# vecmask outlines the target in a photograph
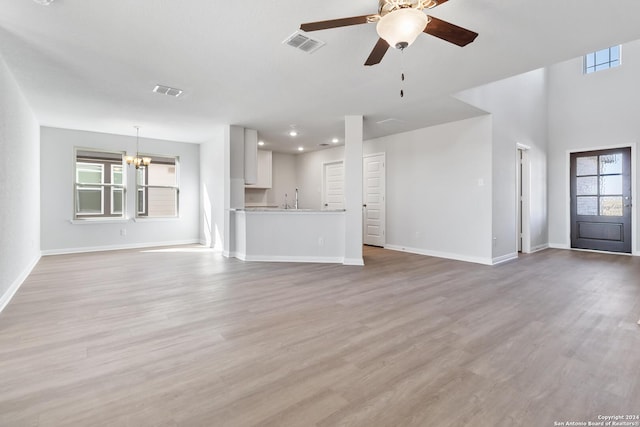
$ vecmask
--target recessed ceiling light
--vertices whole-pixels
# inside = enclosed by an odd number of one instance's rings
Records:
[[[304,151],[304,147],[300,146],[302,147],[298,147],[298,151]]]
[[[41,5],[46,6],[50,5],[54,0],[35,0],[33,1]]]
[[[295,130],[291,130],[289,133],[290,136],[292,137],[296,137],[298,134],[299,133]]]
[[[265,145],[264,141],[259,141],[258,144],[260,146],[264,146]]]
[[[339,139],[337,138],[333,138],[332,141],[332,143],[336,144],[339,143]]]

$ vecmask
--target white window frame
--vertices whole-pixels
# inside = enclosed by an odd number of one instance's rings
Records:
[[[173,160],[173,165],[175,168],[175,185],[171,186],[152,185],[148,183],[146,172],[142,174],[145,182],[142,186],[138,182],[138,175],[136,172],[136,220],[150,220],[175,219],[180,217],[180,205],[179,201],[180,197],[180,161],[178,156],[143,154],[141,152],[140,156],[151,157],[151,166],[153,166],[154,160],[158,161],[161,159]],[[148,216],[149,213],[146,208],[148,205],[148,189],[156,189],[174,189],[176,197],[175,215],[169,216]],[[140,211],[139,194],[141,191],[143,195],[143,200],[147,202],[143,208],[144,209]],[[142,165],[141,169],[145,167]]]
[[[125,152],[103,150],[87,147],[75,147],[73,153],[73,197],[72,224],[76,221],[79,223],[87,221],[93,222],[98,221],[119,221],[126,220],[127,205],[126,200],[127,188],[126,184],[127,180],[126,170],[124,157]],[[105,183],[105,170],[104,163],[78,160],[79,155],[82,157],[81,153],[95,153],[97,157],[101,153],[119,156],[122,173],[122,184],[113,184],[113,168],[109,168],[111,171],[111,183]],[[78,191],[89,190],[94,191],[100,189],[101,201],[101,213],[80,213],[79,208]],[[78,182],[78,164],[99,165],[101,168],[101,184],[83,184]],[[113,187],[122,188],[122,213],[113,213]],[[110,205],[109,214],[105,213],[105,198],[110,197],[109,201]],[[105,188],[108,190],[107,196],[105,196]],[[118,164],[117,161],[113,164]]]
[[[618,67],[622,65],[622,45],[615,45],[607,48],[586,54],[583,58],[583,74],[587,75],[614,68]],[[597,54],[604,51],[608,51],[608,62],[596,63]],[[611,49],[615,48],[619,49],[618,50],[618,60],[611,60]],[[594,66],[588,66],[588,57],[593,54],[594,60]],[[596,68],[604,65],[608,67],[601,69]],[[613,65],[614,61],[617,64]]]

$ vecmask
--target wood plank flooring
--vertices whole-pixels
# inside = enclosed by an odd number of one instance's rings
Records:
[[[364,267],[310,264],[250,263],[224,258],[196,246],[47,257],[42,260],[0,317],[0,426],[506,426],[554,426],[554,422],[597,420],[598,415],[640,414],[640,326],[640,258],[549,249],[499,266],[490,267],[366,247]]]

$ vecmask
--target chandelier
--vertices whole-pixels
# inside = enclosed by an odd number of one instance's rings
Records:
[[[134,126],[136,130],[136,153],[135,157],[133,156],[126,156],[125,158],[127,165],[134,165],[137,170],[142,166],[149,166],[151,162],[151,157],[141,157],[139,153],[139,126]]]

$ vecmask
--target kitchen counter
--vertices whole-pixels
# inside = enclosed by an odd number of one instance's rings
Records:
[[[235,243],[232,256],[248,261],[344,263],[345,227],[345,209],[338,210],[264,208],[231,209],[235,230]]]

